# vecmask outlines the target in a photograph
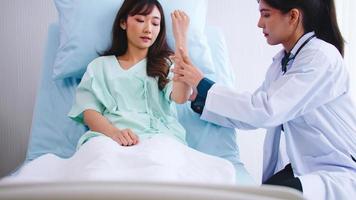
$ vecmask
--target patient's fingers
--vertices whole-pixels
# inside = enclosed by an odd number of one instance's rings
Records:
[[[122,144],[121,140],[120,140],[118,135],[120,134],[118,134],[111,137],[111,138],[120,145],[122,145]]]
[[[118,138],[121,144],[119,145],[126,146],[127,145],[127,141],[126,140],[122,134],[120,130],[120,132],[121,133],[117,134],[117,138]]]
[[[130,146],[133,145],[133,141],[131,137],[129,132],[131,131],[128,129],[124,129],[122,132],[122,134],[127,142],[126,145],[126,146]]]
[[[190,19],[188,15],[184,12],[182,10],[182,14],[183,18],[188,19],[186,20],[190,21]]]
[[[178,18],[179,19],[189,20],[189,16],[183,11],[181,10],[175,10],[173,13],[174,17]]]
[[[181,13],[179,10],[175,10],[174,12],[174,16],[178,19],[182,18]]]
[[[138,138],[136,134],[130,129],[128,129],[128,133],[130,137],[133,142],[132,145],[134,145],[138,143]]]

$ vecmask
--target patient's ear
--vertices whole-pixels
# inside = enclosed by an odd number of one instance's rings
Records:
[[[124,30],[126,30],[126,21],[125,20],[121,20],[120,23],[120,27]]]

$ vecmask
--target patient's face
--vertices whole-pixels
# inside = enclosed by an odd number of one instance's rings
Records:
[[[125,26],[127,34],[129,48],[131,44],[131,46],[136,48],[143,49],[148,49],[155,41],[160,31],[161,14],[160,13],[157,7],[154,7],[154,8],[150,14],[146,15],[140,15],[128,16]]]
[[[267,4],[266,4],[264,0],[259,1],[260,18],[258,22],[258,27],[259,27],[263,29],[263,33],[267,40],[267,43],[271,45],[275,45],[283,43],[288,39],[290,35],[290,30],[289,32],[290,27],[289,18],[288,14],[284,14],[279,10],[272,7]]]

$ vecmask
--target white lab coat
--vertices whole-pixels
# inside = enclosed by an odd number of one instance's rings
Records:
[[[341,56],[335,47],[317,38],[313,38],[304,46],[295,59],[289,63],[287,72],[283,75],[281,71],[281,62],[283,55],[283,50],[273,58],[273,62],[268,71],[263,85],[252,94],[248,93],[239,93],[215,83],[209,91],[204,109],[201,118],[223,126],[248,129],[257,128],[266,128],[267,132],[264,147],[263,182],[272,176],[277,170],[278,155],[281,129],[283,123],[286,145],[286,151],[294,173],[301,180],[304,197],[315,200],[322,199],[356,199],[356,162],[352,160],[351,155],[356,156],[356,110],[349,93],[349,85],[348,74]],[[290,53],[295,54],[297,50],[313,33],[308,33],[301,38]]]

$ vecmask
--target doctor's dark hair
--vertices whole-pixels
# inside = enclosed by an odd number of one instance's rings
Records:
[[[127,21],[128,16],[133,16],[138,14],[143,15],[149,15],[156,6],[159,11],[161,16],[160,27],[160,31],[154,43],[149,48],[147,58],[147,75],[154,78],[158,78],[158,86],[161,91],[169,81],[167,78],[169,71],[170,63],[167,61],[170,61],[169,57],[173,55],[173,51],[169,48],[166,37],[166,29],[164,13],[161,4],[156,0],[125,0],[122,5],[117,14],[113,25],[112,32],[112,40],[111,47],[101,55],[104,56],[113,55],[117,56],[121,56],[125,54],[128,48],[128,43],[127,34],[125,30],[121,28],[120,23],[123,21]]]
[[[336,11],[335,7],[334,0],[262,0],[265,2],[270,6],[281,11],[283,13],[288,13],[291,9],[296,8],[302,11],[303,19],[303,25],[305,32],[309,32],[314,31],[317,37],[325,41],[334,45],[338,50],[343,57],[344,55],[344,40],[342,36],[337,22]],[[261,0],[257,0],[259,3]]]

